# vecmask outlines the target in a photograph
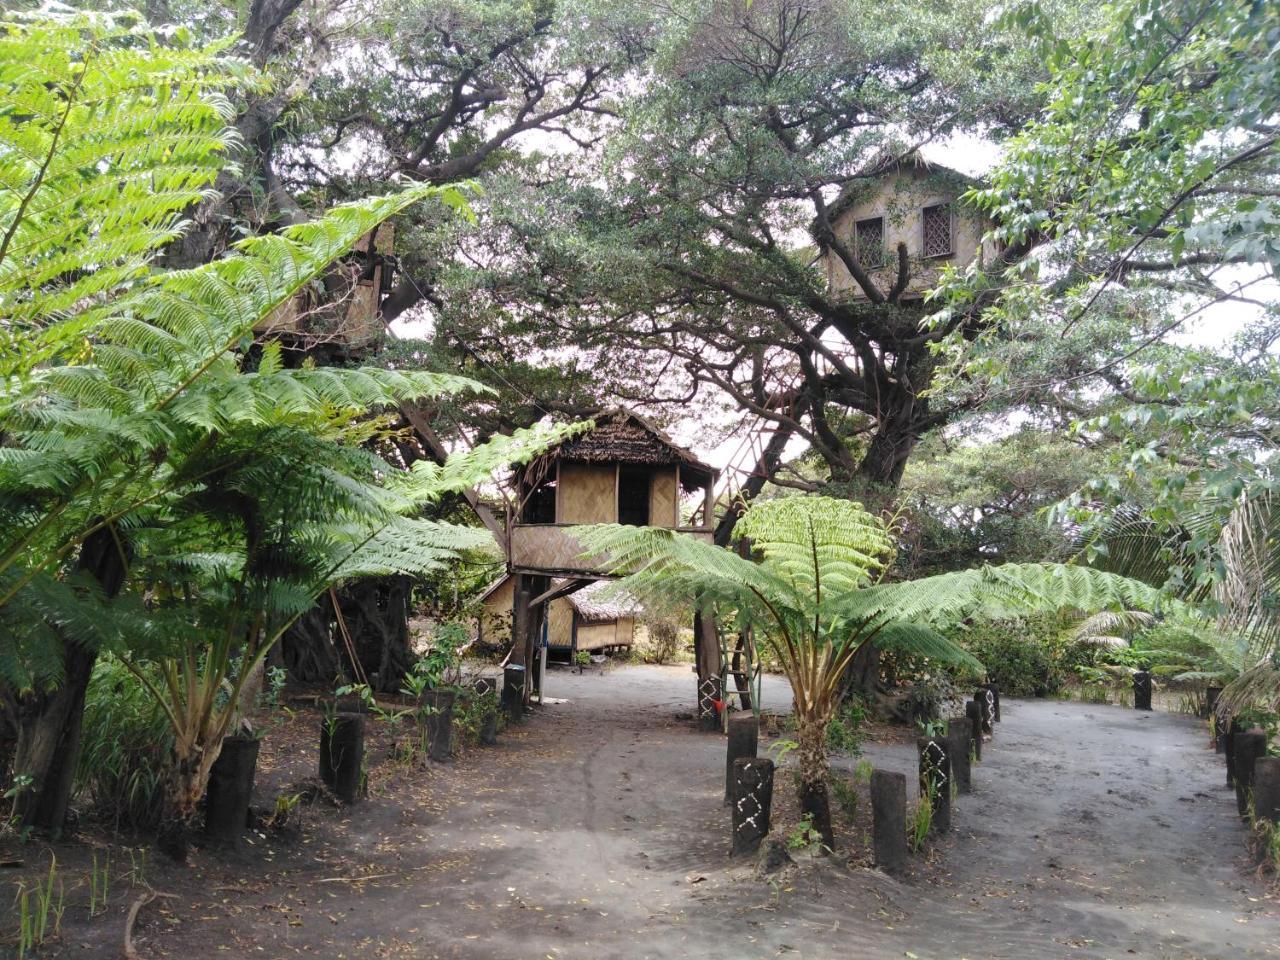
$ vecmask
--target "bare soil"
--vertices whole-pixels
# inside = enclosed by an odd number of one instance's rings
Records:
[[[139,957],[516,958],[971,958],[1280,958],[1280,907],[1265,877],[1256,876],[1220,758],[1211,751],[1203,724],[1186,716],[1070,702],[1005,700],[1001,724],[974,774],[974,793],[957,798],[953,832],[915,861],[910,876],[897,881],[866,867],[865,806],[842,824],[840,856],[802,860],[770,882],[727,856],[730,814],[724,804],[724,738],[696,731],[689,717],[695,683],[688,667],[627,667],[580,675],[563,670],[548,674],[548,694],[568,702],[546,706],[491,747],[469,749],[451,763],[427,767],[396,762],[385,729],[371,739],[371,796],[353,809],[307,804],[294,831],[255,831],[239,854],[197,850],[186,867],[153,853],[130,878],[130,854],[87,824],[79,841],[49,845],[0,842],[0,859],[22,858],[25,868],[0,870],[0,929],[10,928],[14,883],[46,871],[53,853],[67,893],[61,936],[42,956],[120,958],[128,906],[149,889],[174,895],[143,906],[134,934]],[[315,773],[319,713],[300,707],[264,740],[256,804],[265,810]],[[880,727],[863,751],[876,765],[915,774],[914,737]],[[88,918],[88,879],[93,853],[112,862],[106,911]],[[786,830],[794,817],[788,759],[779,774],[775,829]],[[786,709],[786,683],[767,677],[765,707]],[[837,758],[836,769],[852,770],[855,758]]]

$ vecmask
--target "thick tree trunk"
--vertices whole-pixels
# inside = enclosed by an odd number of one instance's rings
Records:
[[[406,577],[381,577],[355,581],[338,590],[340,608],[363,672],[374,690],[390,692],[398,690],[415,658],[410,646],[408,623],[413,580]]]
[[[13,812],[21,826],[59,834],[65,823],[79,756],[85,697],[99,651],[63,641],[63,683],[51,691],[29,694],[17,700],[17,735],[13,759],[13,775],[30,777],[30,786],[16,796]],[[89,536],[82,546],[77,569],[90,573],[100,584],[108,600],[118,594],[124,583],[130,557],[122,553],[116,532],[104,528]]]
[[[333,611],[327,593],[318,600],[313,608],[297,620],[282,636],[280,648],[283,666],[294,680],[305,683],[339,683],[345,676],[344,662],[335,643]]]
[[[801,718],[798,735],[799,749],[799,798],[801,817],[809,816],[812,827],[821,835],[823,844],[829,849],[834,849],[834,837],[831,819],[827,783],[829,764],[826,752],[825,725],[812,718]]]

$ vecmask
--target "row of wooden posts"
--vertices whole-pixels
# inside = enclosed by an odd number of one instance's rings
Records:
[[[1280,757],[1267,756],[1268,736],[1261,728],[1245,728],[1237,718],[1224,716],[1217,711],[1217,703],[1221,688],[1212,687],[1208,689],[1206,701],[1207,712],[1215,721],[1215,752],[1223,754],[1226,768],[1226,785],[1235,789],[1238,815],[1247,820],[1251,811],[1254,823],[1265,821],[1274,826],[1280,824]]]
[[[965,716],[948,719],[946,733],[917,739],[919,802],[931,804],[930,834],[941,834],[950,831],[953,785],[957,794],[966,794],[972,791],[971,758],[980,762],[984,737],[990,738],[1001,715],[998,685],[990,683],[976,689],[974,699],[965,704]],[[732,855],[754,854],[769,832],[775,767],[773,760],[758,757],[758,722],[754,714],[746,713],[729,719],[726,770],[726,796],[731,805]],[[904,774],[874,768],[870,782],[875,866],[892,874],[904,871],[908,857],[907,779]]]
[[[238,845],[248,824],[260,741],[255,737],[226,737],[221,752],[212,769],[206,796],[205,833],[214,844]],[[318,764],[320,779],[341,804],[354,805],[366,795],[365,759],[365,725],[367,714],[362,703],[354,701],[335,704],[335,710],[320,721]],[[418,707],[423,710],[427,755],[433,762],[448,762],[453,748],[453,716],[458,693],[449,689],[424,692]],[[500,706],[509,723],[519,723],[523,717],[524,668],[508,667],[504,675]],[[477,738],[486,746],[497,742],[498,710],[487,711]],[[497,680],[481,677],[473,682],[471,696],[482,701],[497,696]]]

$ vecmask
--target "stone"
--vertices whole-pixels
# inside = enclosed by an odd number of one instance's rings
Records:
[[[758,852],[756,868],[756,875],[762,878],[773,874],[794,862],[787,849],[784,841],[776,837],[765,837],[762,841]]]

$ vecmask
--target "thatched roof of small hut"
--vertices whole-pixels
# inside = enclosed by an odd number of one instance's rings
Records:
[[[524,473],[526,477],[543,475],[547,464],[554,461],[593,463],[616,463],[660,467],[680,465],[682,485],[691,492],[713,479],[716,471],[690,451],[674,443],[668,435],[639,414],[625,409],[610,409],[593,416],[594,428],[557,445],[525,467]]]
[[[595,623],[615,621],[621,619],[638,617],[642,612],[641,604],[633,595],[617,588],[612,581],[597,581],[570,594],[565,597],[583,621]],[[481,596],[479,601],[484,602],[510,580],[511,574],[504,574],[491,583]],[[567,581],[560,579],[552,582],[552,587],[558,587]]]
[[[567,598],[582,620],[589,622],[606,622],[638,616],[640,612],[639,602],[630,594],[623,591],[608,581],[599,581],[571,594]]]

